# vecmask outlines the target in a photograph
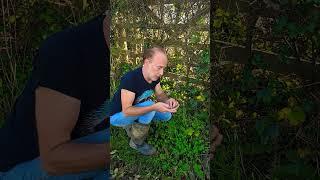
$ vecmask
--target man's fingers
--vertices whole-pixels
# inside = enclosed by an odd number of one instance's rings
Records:
[[[170,101],[170,108],[173,108],[174,106],[174,102],[172,101]]]
[[[178,110],[176,108],[167,109],[170,111],[168,112],[174,113]]]
[[[170,107],[170,105],[168,104],[164,104],[166,103],[163,104],[165,108],[169,109]]]
[[[213,124],[212,130],[210,131],[212,131],[211,135],[211,139],[215,139],[220,133],[219,134],[219,129],[215,126]]]
[[[176,101],[173,102],[173,107],[177,107],[178,106],[178,102]]]
[[[219,134],[218,135],[214,140],[213,138],[213,142],[212,140],[209,153],[209,158],[211,161],[214,157],[214,154],[216,150],[217,146],[219,146],[221,144],[223,137],[223,135]]]
[[[218,128],[217,128],[214,124],[212,128],[211,139],[211,143],[215,143],[213,144],[216,145],[216,146],[221,144],[223,137],[222,133],[221,135]]]
[[[175,107],[171,109],[176,111],[174,112],[176,112],[179,106],[175,106],[177,107]]]
[[[162,111],[160,112],[169,112],[173,113],[176,112],[176,109],[173,109],[168,107],[164,107]],[[168,104],[167,106],[169,106]]]
[[[213,141],[212,143],[211,141],[212,145],[212,146],[216,147],[220,145],[223,139],[223,135],[221,134],[219,134]]]
[[[180,103],[174,103],[173,108],[177,109],[180,105],[178,104]]]
[[[178,110],[174,109],[169,109],[170,111],[168,112],[174,113]]]
[[[219,129],[215,126],[213,124],[211,131],[211,139],[210,143],[211,141],[210,150],[210,159],[213,159],[215,151],[216,151],[217,146],[218,146],[222,143],[223,137],[223,136],[224,135],[220,134]]]

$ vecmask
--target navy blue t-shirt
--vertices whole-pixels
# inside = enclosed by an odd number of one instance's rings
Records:
[[[34,59],[32,72],[25,87],[20,95],[16,100],[13,108],[0,131],[0,171],[6,171],[19,163],[34,159],[39,156],[38,141],[35,118],[35,91],[38,86],[46,87],[75,98],[81,100],[80,113],[76,125],[72,131],[71,138],[74,139],[81,137],[105,128],[109,125],[106,117],[108,104],[110,97],[110,53],[104,37],[103,28],[103,22],[104,16],[100,15],[77,27],[69,28],[50,37],[43,43]]]
[[[138,68],[125,74],[121,79],[120,85],[116,92],[115,92],[111,105],[111,115],[122,111],[121,98],[121,89],[125,89],[134,93],[135,93],[135,97],[133,105],[134,105],[145,100],[149,98],[153,95],[155,90],[155,86],[160,82],[160,79],[157,80],[150,83],[147,82],[143,76],[142,70],[142,66]]]

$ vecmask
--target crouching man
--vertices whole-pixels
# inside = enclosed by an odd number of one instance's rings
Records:
[[[118,89],[115,93],[111,105],[111,111],[110,124],[114,126],[123,127],[126,131],[128,136],[131,138],[129,144],[133,148],[137,150],[144,155],[152,155],[156,154],[156,149],[145,142],[149,130],[149,126],[152,121],[167,121],[171,119],[173,113],[177,111],[179,104],[176,100],[167,96],[161,88],[160,81],[160,77],[163,76],[164,70],[167,65],[167,58],[165,50],[163,48],[155,46],[144,51],[143,56],[143,66],[136,69],[125,74],[121,79],[120,85]],[[150,98],[154,93],[158,102],[153,102]]]

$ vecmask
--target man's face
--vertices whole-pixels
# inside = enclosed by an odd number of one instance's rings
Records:
[[[144,65],[145,65],[147,70],[148,76],[150,79],[150,80],[154,81],[158,80],[162,75],[163,77],[165,67],[167,66],[167,59],[166,55],[160,52],[156,52],[152,58],[150,59],[146,59]]]

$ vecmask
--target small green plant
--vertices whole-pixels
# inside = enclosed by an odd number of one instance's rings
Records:
[[[125,171],[118,165],[113,168],[119,168],[114,174],[121,175],[120,171],[124,173],[124,178],[130,171],[134,170],[138,163],[140,169],[135,172],[144,178],[149,177],[173,178],[173,179],[185,177],[189,177],[191,173],[199,179],[205,179],[209,174],[209,167],[204,164],[208,161],[207,156],[209,149],[209,144],[208,113],[207,109],[208,95],[201,87],[195,86],[181,82],[175,81],[167,77],[161,78],[161,85],[163,90],[179,101],[180,107],[177,113],[173,114],[173,118],[167,122],[158,122],[152,123],[148,138],[148,142],[158,149],[159,155],[151,158],[143,157],[133,150],[128,147],[128,137],[118,128],[111,128],[113,136],[111,142],[113,149],[117,151],[116,155],[113,155],[116,163],[124,164]],[[173,68],[174,73],[182,73],[180,68]]]
[[[310,119],[316,112],[317,103],[306,97],[302,89],[292,87],[297,86],[298,82],[294,79],[289,79],[268,71],[258,55],[255,55],[248,63],[242,67],[236,66],[223,74],[225,81],[217,95],[213,100],[214,117],[217,117],[216,122],[220,124],[227,134],[233,134],[239,138],[225,136],[225,144],[221,149],[216,152],[216,156],[213,163],[214,175],[218,177],[223,177],[225,172],[231,172],[231,165],[239,167],[239,162],[235,161],[239,156],[242,161],[242,168],[240,172],[239,178],[250,174],[254,177],[261,177],[261,173],[267,175],[272,170],[272,175],[274,178],[293,177],[306,178],[308,174],[312,174],[312,177],[319,177],[310,156],[301,156],[298,161],[293,162],[286,158],[280,158],[276,154],[287,154],[289,147],[303,149],[306,147],[294,137],[298,128],[302,128],[302,125],[310,123]],[[231,151],[231,140],[238,145],[236,151]],[[233,160],[227,160],[224,154],[233,154]],[[300,168],[309,173],[301,173]],[[275,158],[268,158],[273,154]],[[294,142],[298,143],[296,145],[292,144]],[[278,165],[276,162],[282,162]],[[258,169],[252,169],[253,166]],[[259,173],[255,170],[259,169]]]

